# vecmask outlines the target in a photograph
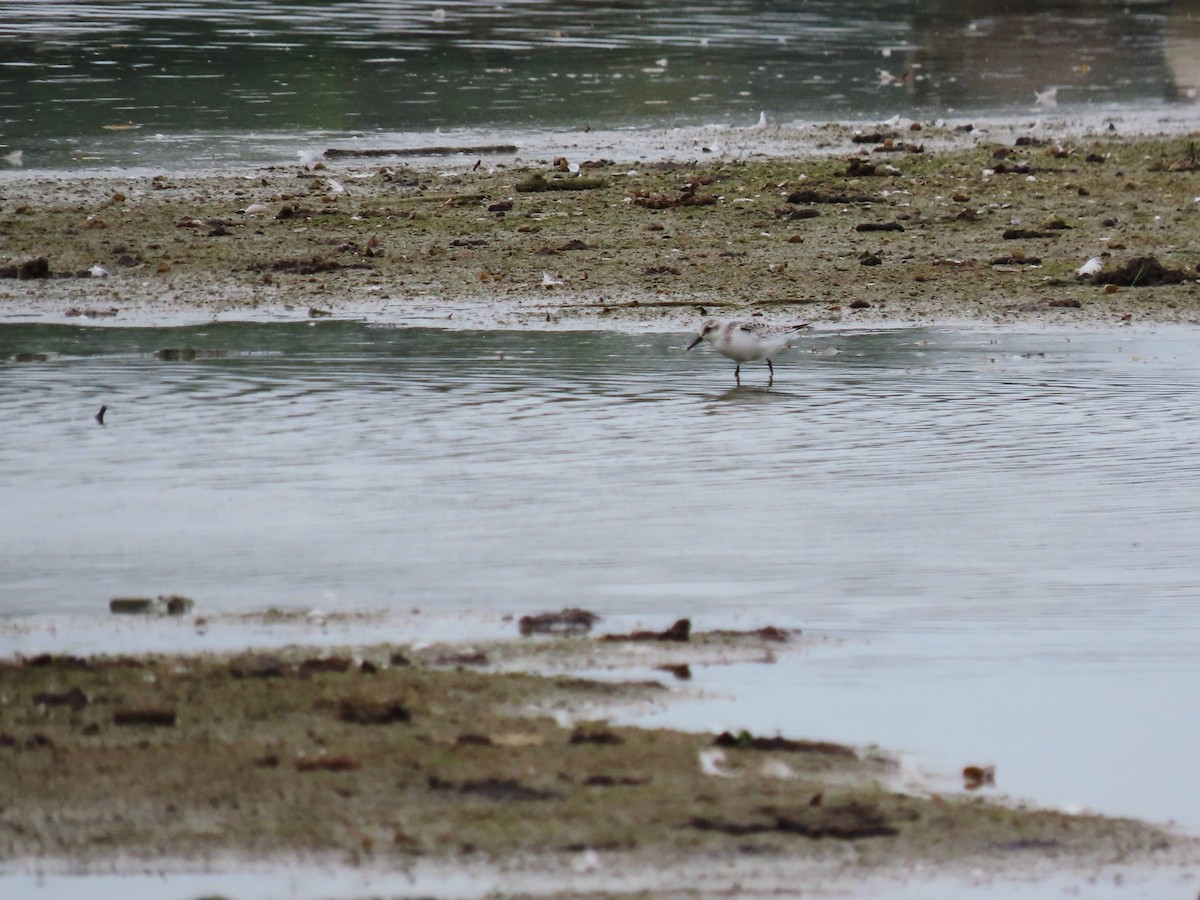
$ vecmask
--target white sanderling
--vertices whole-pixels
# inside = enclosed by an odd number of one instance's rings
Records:
[[[735,379],[740,385],[740,363],[765,360],[769,369],[769,384],[773,383],[773,369],[772,358],[792,345],[802,329],[807,328],[811,323],[779,327],[762,323],[732,320],[726,321],[710,320],[705,322],[699,334],[686,349],[690,350],[703,341],[707,341],[722,355],[735,361]]]

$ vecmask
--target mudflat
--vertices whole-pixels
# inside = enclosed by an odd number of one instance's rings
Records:
[[[314,163],[213,174],[10,175],[0,206],[0,313],[53,321],[107,317],[119,321],[173,320],[181,315],[270,316],[366,315],[425,324],[674,328],[706,316],[731,315],[844,323],[959,321],[1105,325],[1200,322],[1200,159],[1193,135],[1125,137],[1103,131],[1055,135],[1051,130],[955,131],[928,126],[865,133],[842,125],[797,132],[790,155],[755,153],[751,144],[735,158],[703,152],[688,160],[484,158],[436,167],[407,165],[404,157],[337,155]]]
[[[214,655],[36,656],[0,662],[0,859],[10,864],[67,859],[84,870],[123,858],[133,865],[157,861],[320,859],[357,864],[407,865],[417,860],[555,860],[600,851],[627,866],[675,866],[741,858],[834,864],[848,872],[909,871],[913,865],[986,866],[991,872],[1024,871],[1050,860],[1057,866],[1144,862],[1196,853],[1194,841],[1136,821],[1023,807],[986,798],[990,773],[969,771],[965,778],[982,793],[913,789],[886,752],[779,735],[704,734],[613,726],[605,711],[635,702],[665,702],[668,681],[685,676],[687,664],[785,653],[800,636],[783,630],[688,633],[678,627],[662,632],[497,641],[465,648],[449,644],[284,650]],[[662,679],[594,681],[569,673],[572,658],[594,667],[620,664],[635,644],[640,665],[662,657]],[[540,676],[515,669],[545,669],[549,661],[568,669]]]

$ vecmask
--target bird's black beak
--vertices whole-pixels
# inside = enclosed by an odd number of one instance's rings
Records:
[[[688,345],[689,346],[685,349],[690,350],[702,342],[703,338],[703,335],[697,337]]]

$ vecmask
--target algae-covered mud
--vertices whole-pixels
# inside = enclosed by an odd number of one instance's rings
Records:
[[[136,321],[193,314],[230,316],[360,314],[398,320],[519,325],[694,322],[699,317],[733,312],[843,322],[958,320],[1118,323],[1200,321],[1196,246],[1200,246],[1200,158],[1192,136],[1126,138],[1106,130],[1056,133],[1052,128],[957,129],[916,125],[862,130],[839,126],[773,130],[770,136],[716,133],[677,160],[565,155],[524,160],[510,147],[459,148],[441,165],[410,166],[406,156],[342,147],[304,166],[278,166],[217,175],[10,176],[0,204],[0,309],[8,316]]]
[[[287,650],[200,656],[30,656],[0,663],[0,860],[27,866],[66,858],[85,871],[109,868],[115,858],[135,867],[169,859],[186,866],[216,860],[322,859],[395,868],[427,860],[593,859],[598,852],[619,868],[746,859],[836,866],[857,876],[927,864],[1023,872],[1047,861],[1063,866],[1174,860],[1195,852],[1192,841],[1134,821],[1003,805],[966,792],[930,793],[906,787],[894,761],[881,751],[777,736],[699,734],[612,726],[605,712],[632,702],[661,702],[667,691],[662,681],[594,681],[567,674],[523,675],[496,663],[587,655],[595,665],[619,661],[632,643],[671,661],[664,679],[679,677],[687,661],[787,652],[799,635],[779,630],[689,634],[681,624],[660,634],[548,638],[520,644],[377,646],[352,650]],[[988,778],[968,772],[969,786],[978,788]]]

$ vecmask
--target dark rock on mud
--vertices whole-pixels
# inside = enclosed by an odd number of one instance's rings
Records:
[[[504,155],[517,153],[519,149],[516,145],[506,144],[492,144],[490,145],[435,146],[404,148],[329,148],[324,151],[324,157],[328,159],[399,157],[447,156],[458,155]]]
[[[624,743],[624,739],[614,732],[606,730],[576,729],[571,735],[569,741],[570,745],[588,744],[607,745],[618,745]]]
[[[87,658],[64,654],[58,655],[43,653],[23,660],[23,665],[32,668],[55,668],[78,669],[88,669],[92,667],[92,661]]]
[[[733,836],[744,836],[768,833],[792,834],[817,839],[828,837],[843,840],[854,840],[876,837],[890,837],[899,834],[899,828],[889,822],[878,807],[866,801],[850,801],[841,805],[824,807],[806,807],[794,813],[785,813],[763,810],[763,818],[746,821],[735,821],[704,817],[692,818],[691,827],[701,830],[714,831]]]
[[[1029,164],[1021,163],[1015,163],[1011,164],[1005,163],[998,163],[993,168],[994,174],[1023,174],[1025,175],[1032,174],[1036,171]]]
[[[607,182],[604,178],[583,176],[556,177],[548,178],[540,173],[534,173],[527,178],[515,184],[515,190],[524,193],[554,191],[578,191],[599,189],[605,187]]]
[[[691,623],[689,619],[679,619],[671,627],[661,632],[645,631],[636,631],[626,634],[615,634],[603,635],[599,640],[608,642],[629,641],[653,641],[676,642],[687,642],[690,638]]]
[[[846,163],[846,171],[841,173],[848,178],[890,178],[900,174],[899,170],[885,163],[870,162],[859,156],[852,156]]]
[[[230,666],[229,671],[231,676],[238,679],[253,678],[264,679],[285,677],[284,664],[277,656],[261,655],[245,659],[235,660]]]
[[[809,188],[795,191],[788,195],[787,202],[798,205],[873,203],[878,199],[868,194],[858,193],[830,192]]]
[[[925,153],[925,148],[923,144],[916,144],[896,141],[892,139],[887,139],[880,145],[873,148],[872,153]]]
[[[1188,272],[1182,269],[1171,269],[1164,266],[1153,256],[1144,256],[1131,259],[1114,271],[1098,273],[1090,277],[1095,284],[1110,284],[1129,287],[1144,287],[1184,283],[1197,280],[1200,276],[1199,272]]]
[[[363,725],[381,725],[410,722],[412,717],[407,707],[401,701],[390,701],[359,697],[343,698],[339,706],[338,718],[344,722]]]
[[[52,739],[41,733],[35,733],[22,738],[6,732],[0,732],[0,747],[16,748],[29,750],[46,749],[53,749],[55,745]]]
[[[489,736],[477,733],[466,733],[458,735],[455,741],[456,746],[471,746],[492,747],[496,745]]]
[[[136,726],[175,727],[177,720],[177,713],[175,709],[163,707],[146,707],[142,708],[124,708],[115,710],[113,714],[113,724],[120,726]]]
[[[979,790],[982,786],[995,786],[995,765],[984,766],[970,765],[963,768],[964,787],[968,790]]]
[[[682,664],[667,664],[656,667],[656,670],[666,672],[670,674],[678,680],[690,680],[692,676],[690,664],[684,663]]]
[[[189,598],[178,595],[167,595],[154,598],[134,597],[117,597],[110,600],[110,613],[121,615],[184,615],[193,609],[194,601]],[[103,414],[98,414],[98,419],[102,425]]]
[[[346,755],[332,755],[298,759],[295,764],[295,769],[299,772],[342,772],[355,771],[361,767],[361,762],[356,758]]]
[[[774,214],[776,218],[783,219],[790,221],[798,221],[820,217],[820,211],[811,207],[802,207],[798,209],[792,210],[785,208],[778,208]]]
[[[586,786],[597,787],[620,787],[643,786],[649,783],[650,779],[630,776],[616,776],[605,774],[596,774],[586,777],[582,783]]]
[[[1045,230],[1014,228],[1009,228],[1004,231],[1002,237],[1006,240],[1031,239],[1052,238],[1057,237],[1054,231]]]
[[[276,260],[272,262],[263,262],[253,263],[246,267],[248,271],[260,272],[265,271],[303,275],[311,275],[337,271],[345,269],[369,270],[373,268],[370,263],[344,263],[315,256]]]
[[[512,779],[490,778],[457,782],[432,776],[427,781],[431,791],[450,791],[479,797],[500,802],[542,801],[556,799],[560,796],[557,792],[528,786]]]
[[[348,671],[353,663],[349,657],[314,657],[303,660],[299,665],[298,669],[301,674],[327,673],[343,673]]]
[[[785,643],[802,634],[801,629],[787,629],[769,625],[757,629],[749,630],[738,630],[718,629],[705,633],[725,638],[752,638],[772,642]]]
[[[154,612],[154,598],[117,597],[110,600],[110,612],[114,614],[149,614]]]
[[[466,651],[468,652],[448,653],[437,656],[433,661],[433,665],[444,666],[485,666],[489,664],[489,657],[483,652]]]
[[[78,711],[89,704],[88,696],[77,686],[62,692],[43,692],[35,694],[32,699],[35,704],[49,706],[66,706]]]
[[[810,753],[821,754],[846,758],[854,758],[858,755],[851,747],[830,742],[807,740],[794,740],[776,736],[768,738],[754,736],[748,732],[742,731],[736,734],[726,731],[714,738],[713,746],[725,748],[775,752]]]
[[[0,278],[11,278],[25,280],[46,278],[50,277],[50,269],[49,260],[45,257],[36,257],[17,264],[0,267]]]
[[[599,618],[596,614],[577,608],[565,608],[561,612],[522,616],[518,623],[519,633],[524,636],[536,634],[574,635],[588,633]]]

